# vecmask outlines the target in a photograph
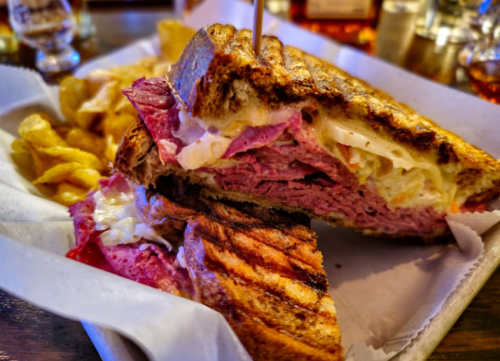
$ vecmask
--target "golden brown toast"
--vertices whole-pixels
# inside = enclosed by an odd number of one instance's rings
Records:
[[[183,241],[185,263],[195,290],[194,300],[222,313],[254,360],[343,360],[343,352],[340,342],[341,338],[333,302],[328,293],[328,281],[322,266],[322,257],[316,246],[316,235],[307,225],[311,220],[300,214],[289,214],[261,209],[249,204],[232,203],[226,204],[201,197],[196,188],[186,186],[171,177],[160,179],[162,194],[140,187],[136,191],[136,201],[142,220],[161,234],[170,236],[179,230],[185,229]]]
[[[407,107],[334,66],[292,47],[285,46],[275,37],[264,35],[261,56],[256,58],[251,46],[251,32],[226,25],[215,24],[201,29],[190,42],[178,62],[174,64],[165,79],[140,80],[125,92],[143,117],[128,132],[118,150],[114,168],[138,184],[155,186],[160,176],[173,175],[204,187],[199,191],[208,197],[253,203],[266,208],[305,213],[309,216],[369,234],[396,237],[416,237],[427,241],[451,235],[445,220],[446,212],[483,211],[487,202],[500,194],[500,162]],[[216,137],[230,148],[236,143],[234,152],[191,163],[210,151],[210,137]],[[205,136],[196,140],[181,140],[176,134],[183,124],[196,123]],[[284,125],[280,136],[256,146],[248,146],[259,133]],[[266,133],[260,139],[270,139]],[[275,174],[285,174],[283,179]]]
[[[303,241],[287,239],[288,244],[280,243],[282,235],[272,233],[262,237],[265,230],[255,231],[259,237],[225,227],[205,217],[201,216],[188,221],[184,243],[187,266],[197,292],[198,301],[222,313],[226,318],[251,355],[254,360],[342,360],[342,349],[340,345],[340,336],[332,300],[328,294],[328,289],[323,270],[291,255],[286,249],[292,249]],[[271,245],[262,240],[274,240]],[[275,249],[276,242],[282,250]]]
[[[214,24],[201,29],[189,43],[178,62],[173,65],[166,79],[192,115],[199,118],[224,118],[227,114],[249,105],[245,100],[245,94],[239,95],[230,85],[236,79],[243,79],[259,98],[263,105],[273,108],[287,104],[300,102],[312,98],[329,109],[334,109],[364,122],[365,126],[374,129],[379,136],[387,138],[420,152],[429,153],[440,166],[459,162],[462,166],[456,180],[460,188],[474,186],[480,181],[489,180],[470,199],[476,201],[490,197],[492,193],[498,194],[500,183],[500,163],[485,152],[465,142],[459,137],[439,127],[436,123],[418,114],[411,108],[394,100],[391,96],[350,75],[337,67],[291,46],[285,46],[274,36],[263,36],[260,56],[256,57],[252,47],[252,31],[245,29],[240,31],[229,25]]]

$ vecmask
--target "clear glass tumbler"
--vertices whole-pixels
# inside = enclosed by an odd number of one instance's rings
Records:
[[[74,19],[69,3],[65,0],[9,0],[10,21],[13,28],[21,40],[37,50],[36,59],[36,65],[39,70],[46,73],[55,73],[72,69],[80,62],[80,56],[70,44],[73,38],[74,30],[75,26]]]
[[[422,0],[421,8],[416,21],[416,31],[417,35],[433,40],[439,45],[444,45],[448,43],[465,43],[468,39],[468,29],[467,25],[463,20],[464,5],[458,0]]]
[[[500,14],[500,5],[499,1],[485,0],[461,0],[467,4],[467,12],[464,13],[464,21],[469,25],[469,41],[466,46],[462,49],[458,57],[460,65],[467,67],[472,60],[473,57],[477,58],[488,51],[496,35],[494,30],[497,26],[498,18]]]

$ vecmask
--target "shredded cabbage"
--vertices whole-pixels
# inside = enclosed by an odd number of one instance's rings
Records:
[[[336,158],[341,160],[357,177],[361,184],[365,184],[369,181],[373,183],[379,193],[388,203],[388,207],[432,206],[438,211],[445,211],[454,198],[457,190],[456,184],[451,180],[451,176],[442,172],[438,166],[422,156],[410,154],[408,150],[396,143],[381,138],[374,131],[352,124],[348,121],[334,120],[322,114],[315,119],[312,127],[317,137],[324,149]]]
[[[170,250],[172,250],[172,245],[140,220],[135,203],[133,193],[121,193],[117,196],[106,197],[99,189],[94,195],[95,207],[93,217],[96,223],[96,230],[101,231],[105,231],[100,235],[101,240],[105,246],[111,246],[119,244],[126,244],[138,242],[142,238],[158,243],[163,244]]]

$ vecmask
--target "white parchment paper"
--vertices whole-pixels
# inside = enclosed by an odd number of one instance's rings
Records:
[[[122,333],[137,342],[153,360],[249,360],[248,355],[222,317],[217,313],[203,306],[150,288],[62,257],[72,246],[74,241],[72,225],[66,208],[44,198],[19,172],[11,158],[10,144],[16,135],[19,122],[34,110],[44,110],[60,118],[56,88],[46,86],[37,74],[23,69],[0,66],[0,287],[43,308],[63,316],[104,326]],[[330,284],[330,291],[335,301],[347,358],[354,361],[387,360],[405,348],[441,309],[444,302],[481,257],[483,246],[479,235],[500,220],[499,211],[485,215],[453,215],[448,219],[459,244],[427,246],[361,236],[341,228],[333,228],[319,222],[314,223]],[[495,157],[500,157],[500,143],[496,138],[496,123],[500,116],[500,107],[419,78],[351,49],[332,43],[268,15],[264,20],[264,32],[277,34],[284,43],[295,45],[332,62],[410,105],[470,142],[487,150]],[[196,27],[215,22],[232,23],[239,27],[250,27],[248,5],[234,0],[207,0],[185,22]],[[142,57],[156,54],[158,50],[156,36],[124,48],[118,53],[97,60],[82,67],[77,73],[80,77],[94,69],[135,62]]]

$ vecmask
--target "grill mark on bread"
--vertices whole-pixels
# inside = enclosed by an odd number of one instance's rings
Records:
[[[315,237],[314,232],[310,229],[311,225],[311,221],[309,217],[300,212],[286,213],[280,212],[274,209],[266,210],[251,203],[245,202],[236,202],[228,200],[221,200],[221,202],[231,207],[236,208],[252,217],[260,220],[268,226],[273,226],[275,228],[285,232],[291,228],[293,233],[297,232],[305,234],[302,237],[296,236],[298,238],[304,241],[314,241]]]
[[[308,287],[279,276],[272,270],[253,264],[248,264],[228,248],[227,242],[221,241],[215,244],[205,238],[205,232],[198,233],[195,229],[209,220],[202,216],[189,221],[185,236],[185,253],[189,271],[195,281],[199,301],[221,312],[227,319],[235,331],[254,357],[260,348],[255,349],[249,345],[254,340],[261,337],[261,333],[255,333],[255,328],[244,328],[239,326],[250,323],[259,323],[284,335],[313,348],[328,352],[317,360],[330,360],[334,354],[341,358],[340,337],[331,298],[325,293],[312,291]],[[249,341],[245,338],[250,332],[252,336]],[[301,351],[295,356],[300,358]],[[305,297],[309,302],[304,302]]]
[[[283,55],[285,67],[286,71],[291,74],[292,87],[294,87],[294,91],[298,92],[301,86],[311,90],[314,85],[310,70],[304,60],[302,51],[298,49],[289,46],[285,46],[283,49]]]
[[[166,197],[155,190],[147,190],[143,187],[136,187],[136,201],[141,219],[154,229],[160,233],[166,228],[174,238],[174,242],[180,238],[170,230],[174,224],[176,229],[184,229],[186,221],[200,214],[204,215],[211,220],[210,230],[205,233],[214,243],[218,242],[222,237],[227,238],[226,233],[230,236],[236,232],[258,241],[276,251],[281,252],[288,257],[295,268],[294,274],[298,274],[302,268],[295,265],[297,261],[314,268],[321,268],[322,256],[316,248],[316,241],[312,229],[307,232],[308,239],[304,241],[295,237],[292,231],[286,234],[277,229],[266,226],[260,219],[254,218],[222,203],[203,198],[198,194],[185,189],[181,191],[174,183],[163,180],[159,185],[170,194]],[[315,287],[325,287],[326,278],[318,276],[302,274],[302,279]],[[189,203],[196,206],[192,208],[181,202],[177,203],[180,199],[184,200],[189,199]],[[298,235],[303,235],[305,227],[295,224],[295,228],[301,231]],[[173,220],[182,221],[182,228]]]
[[[244,280],[249,283],[258,285],[266,291],[279,297],[282,299],[312,310],[316,312],[323,312],[329,309],[327,300],[332,300],[325,297],[326,293],[320,290],[315,289],[295,278],[291,278],[284,275],[278,267],[270,262],[264,265],[259,264],[253,260],[247,260],[251,257],[242,257],[234,252],[234,244],[228,245],[225,234],[217,242],[212,242],[213,238],[213,234],[209,236],[205,239],[205,233],[200,231],[200,223],[204,224],[208,218],[201,216],[194,219],[189,220],[184,236],[185,240],[201,238],[205,240],[203,244],[205,252],[204,256],[216,269],[221,270],[225,273]],[[300,300],[295,297],[293,297],[298,294],[302,295]],[[317,272],[321,272],[321,268]]]
[[[310,242],[312,247],[316,249],[316,238],[314,233],[310,227],[310,218],[303,214],[295,212],[289,213],[271,209],[263,209],[255,204],[230,201],[223,201],[218,203],[206,198],[200,197],[202,190],[198,185],[190,184],[179,178],[174,176],[168,177],[161,177],[157,183],[155,191],[158,191],[169,199],[185,206],[189,208],[197,210],[226,225],[241,228],[252,228],[265,226],[284,231],[284,233],[301,240],[305,242]],[[223,207],[224,203],[229,207]]]
[[[255,264],[288,278],[302,282],[308,286],[321,292],[327,292],[328,288],[328,283],[325,273],[320,269],[318,270],[297,258],[279,250],[271,245],[262,242],[260,237],[252,237],[245,233],[233,228],[228,228],[209,220],[208,218],[198,217],[196,223],[191,224],[193,234],[198,237],[202,237],[215,244],[234,253],[242,260],[251,265]]]
[[[181,98],[195,115],[203,118],[205,115],[224,116],[224,110],[216,103],[226,101],[215,96],[216,82],[231,82],[236,74],[248,81],[249,85],[257,90],[260,97],[271,108],[297,101],[316,99],[328,109],[338,106],[348,114],[356,115],[371,128],[372,115],[382,123],[390,125],[379,129],[383,135],[420,152],[430,152],[438,164],[445,164],[463,161],[468,162],[468,166],[477,167],[477,161],[489,157],[486,153],[468,145],[456,136],[439,128],[435,123],[415,113],[415,111],[403,104],[396,102],[391,96],[348,74],[335,66],[297,49],[288,52],[295,55],[287,62],[287,49],[275,37],[263,36],[264,51],[262,57],[256,58],[251,46],[251,31],[245,30],[245,36],[235,37],[235,29],[230,25],[214,24],[201,29],[188,45],[180,59],[171,69],[167,77],[172,85],[183,93],[196,94],[198,99]],[[196,79],[207,77],[212,83],[210,87],[204,87],[202,91],[195,90],[196,82],[179,81],[190,63],[202,57],[206,62],[205,72],[197,71]],[[306,74],[296,74],[297,69],[302,69],[299,63],[295,69],[293,61],[300,62],[300,57],[304,61],[312,78],[312,82],[306,81]],[[489,164],[490,170],[499,170],[499,165]],[[225,67],[220,66],[220,59],[224,59]],[[434,134],[447,134],[444,138]],[[281,45],[281,52],[276,51]]]
[[[337,322],[334,315],[322,315],[286,302],[247,283],[236,277],[230,277],[226,274],[214,271],[220,282],[227,285],[220,287],[236,293],[230,300],[226,292],[224,296],[224,301],[220,302],[218,311],[225,315],[239,321],[242,317],[247,317],[262,323],[268,327],[284,333],[291,337],[314,347],[323,348],[331,352],[337,349],[336,345],[331,342],[331,338],[336,336],[337,328]]]
[[[239,336],[243,343],[253,350],[251,356],[256,360],[272,360],[276,361],[303,360],[316,361],[331,360],[343,360],[341,348],[337,349],[334,353],[330,353],[323,350],[311,347],[276,330],[270,329],[260,322],[247,318],[242,318],[238,323],[228,320],[232,327]],[[244,332],[249,329],[253,331],[254,336]]]

